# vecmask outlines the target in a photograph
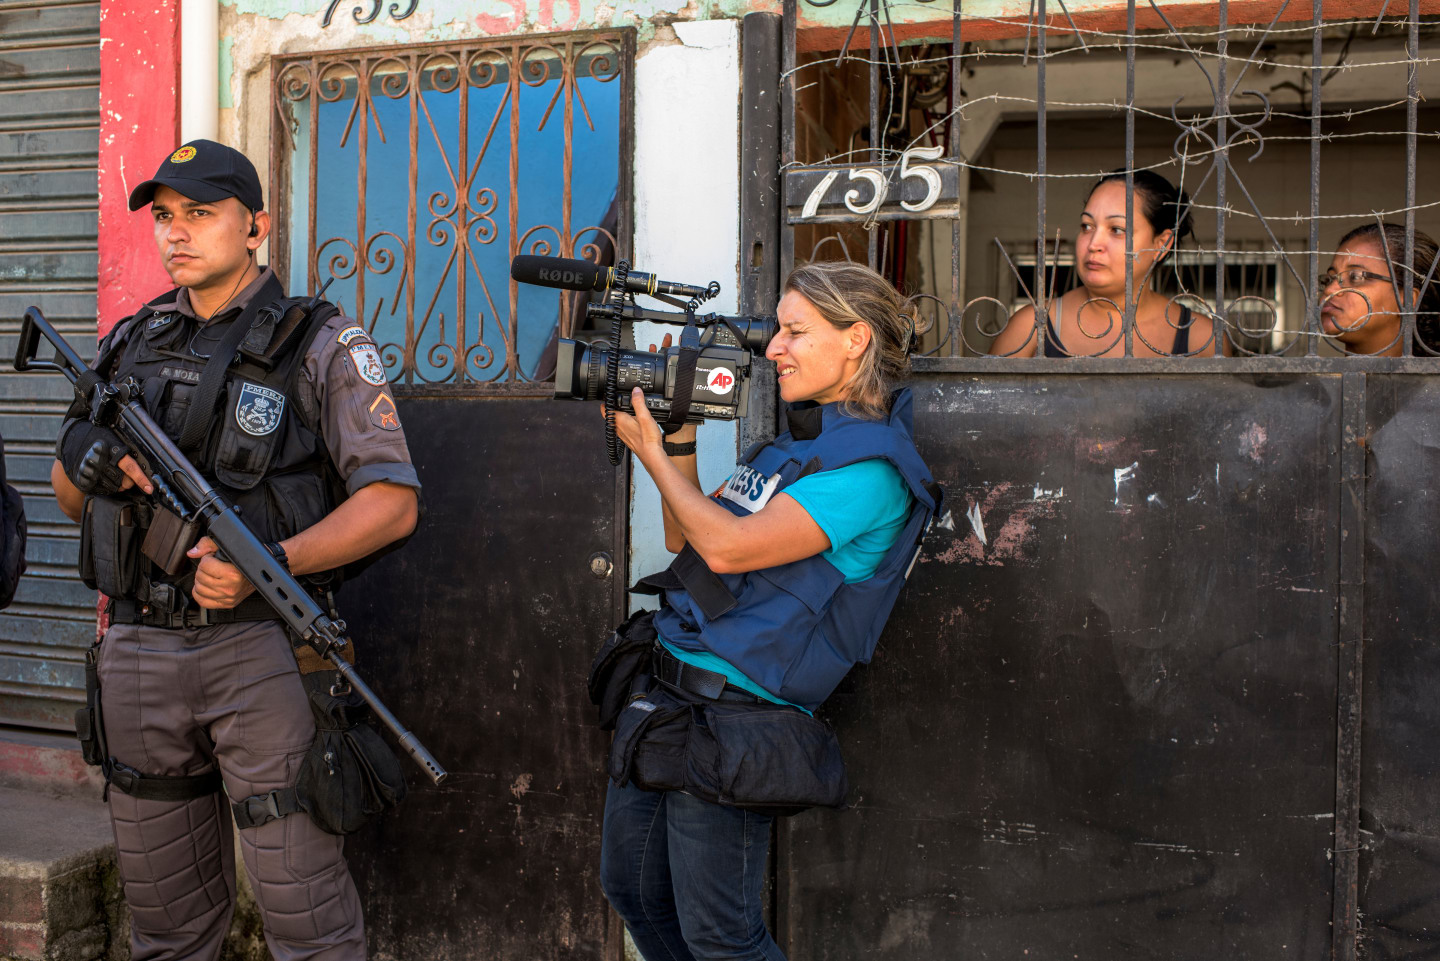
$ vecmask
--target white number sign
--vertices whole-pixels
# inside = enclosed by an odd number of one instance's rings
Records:
[[[939,200],[942,190],[941,174],[937,168],[926,162],[939,159],[945,153],[942,146],[908,148],[902,153],[899,173],[900,179],[917,178],[926,185],[926,196],[916,203],[901,201],[901,208],[916,214],[929,209]],[[861,196],[861,190],[853,188],[844,193],[844,203],[847,209],[856,214],[867,215],[875,211],[883,204],[888,192],[889,182],[884,172],[874,167],[850,169],[848,180],[866,180],[872,187],[872,197],[863,204],[857,203]],[[839,176],[840,171],[830,171],[812,189],[802,209],[801,218],[808,219],[816,216],[826,194]]]

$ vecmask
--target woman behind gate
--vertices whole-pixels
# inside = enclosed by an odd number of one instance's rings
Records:
[[[616,634],[647,654],[648,664],[609,681],[616,705],[602,848],[601,885],[647,961],[785,958],[763,923],[761,896],[772,820],[810,806],[843,804],[847,784],[832,730],[811,715],[855,662],[867,662],[940,496],[913,444],[910,391],[893,389],[905,371],[914,328],[912,307],[886,280],[866,267],[842,262],[801,266],[789,279],[777,310],[779,329],[765,352],[776,364],[790,429],[743,457],[728,480],[707,497],[697,475],[693,425],[667,438],[636,396],[636,417],[617,413],[617,432],[660,489],[667,549],[679,554],[671,568],[636,585],[664,596],[659,612],[629,621]]]
[[[1402,354],[1401,321],[1403,290],[1410,287],[1410,303],[1416,311],[1416,356],[1434,356],[1440,352],[1440,274],[1437,270],[1437,244],[1429,235],[1417,230],[1414,235],[1412,260],[1405,262],[1405,229],[1397,223],[1368,223],[1351,230],[1340,240],[1330,265],[1317,282],[1323,334],[1351,353],[1396,356]]]
[[[1104,175],[1092,189],[1081,214],[1075,241],[1075,273],[1081,285],[1047,304],[1041,353],[1046,357],[1124,356],[1122,318],[1125,301],[1127,232],[1125,170]],[[1135,226],[1129,242],[1135,257],[1132,275],[1136,326],[1132,352],[1135,357],[1182,356],[1198,353],[1214,354],[1213,323],[1154,290],[1157,273],[1191,229],[1190,200],[1164,177],[1146,169],[1133,172]],[[1035,307],[1026,305],[1015,313],[989,349],[992,356],[1034,357],[1037,343]]]

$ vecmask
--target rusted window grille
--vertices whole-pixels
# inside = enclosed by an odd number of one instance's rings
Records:
[[[474,43],[360,49],[276,58],[273,67],[272,203],[279,221],[272,258],[292,286],[314,291],[333,277],[325,296],[362,321],[376,339],[393,385],[466,387],[513,391],[548,378],[546,357],[556,337],[570,334],[571,296],[516,285],[509,279],[508,262],[518,252],[593,259],[627,248],[632,41],[627,30],[510,38]]]
[[[1124,294],[1086,306],[1109,318],[1079,324],[1085,345],[1047,369],[1165,370],[1310,369],[1440,370],[1440,316],[1433,308],[1440,277],[1415,256],[1417,235],[1440,236],[1440,194],[1418,171],[1440,169],[1440,73],[1432,56],[1440,19],[1421,12],[1420,0],[1386,5],[1374,19],[1324,20],[1321,4],[1278,0],[1232,24],[1227,0],[1220,0],[1197,25],[1193,7],[1177,25],[1176,6],[1140,0],[1083,18],[1053,0],[1033,0],[1029,17],[998,19],[970,13],[963,1],[892,4],[886,0],[785,0],[782,165],[787,219],[784,270],[799,261],[842,257],[866,261],[920,295],[925,315],[920,367],[929,370],[1035,369],[1044,359],[1046,306],[1075,285],[1076,227],[1091,186],[1105,173],[1123,169],[1127,222],[1143,202],[1133,185],[1134,170],[1155,170],[1187,192],[1196,235],[1149,278],[1165,301],[1165,337],[1147,337],[1136,321],[1135,295],[1147,279],[1137,271],[1133,236],[1125,235]],[[1404,251],[1388,262],[1395,312],[1367,308],[1362,324],[1383,323],[1394,358],[1351,347],[1321,315],[1344,285],[1316,290],[1345,232],[1382,221],[1403,227]],[[1040,358],[1021,360],[1024,349],[994,350],[995,338],[1026,304],[1035,310],[1025,341]],[[1183,348],[1172,337],[1181,305],[1197,319]]]

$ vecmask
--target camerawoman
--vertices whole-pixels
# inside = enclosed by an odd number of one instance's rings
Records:
[[[867,662],[943,496],[913,444],[911,392],[895,386],[906,371],[914,329],[914,308],[882,276],[849,262],[800,266],[787,280],[766,354],[776,365],[789,428],[773,441],[747,452],[727,479],[707,497],[698,477],[692,424],[666,436],[636,387],[628,413],[615,412],[617,434],[659,488],[667,549],[678,555],[668,570],[641,579],[634,590],[662,595],[660,610],[629,618],[601,648],[590,683],[604,726],[614,726],[600,870],[605,892],[646,959],[780,959],[784,956],[763,925],[761,897],[771,820],[815,806],[840,806],[848,787],[834,731],[812,715],[854,664]]]

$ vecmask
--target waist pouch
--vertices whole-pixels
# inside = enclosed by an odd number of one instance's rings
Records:
[[[375,815],[398,805],[408,791],[399,759],[368,722],[369,709],[357,694],[331,695],[330,682],[336,675],[328,671],[303,676],[317,730],[316,736],[300,768],[294,787],[299,806],[326,832],[339,835],[355,832]]]
[[[140,541],[135,505],[128,501],[104,496],[93,496],[85,498],[82,518],[79,569],[82,582],[111,598],[132,596],[136,592],[141,559],[139,551]]]
[[[658,686],[624,706],[617,719],[607,772],[621,786],[631,782],[644,789],[657,791],[680,790],[706,801],[777,816],[789,816],[816,806],[839,808],[844,804],[848,783],[838,741],[831,726],[797,709],[775,704],[746,704],[710,701]]]
[[[629,696],[633,680],[638,676],[649,673],[652,652],[658,636],[653,624],[654,611],[640,611],[628,618],[611,633],[595,656],[589,675],[588,688],[590,699],[598,708],[600,730],[612,730]]]

